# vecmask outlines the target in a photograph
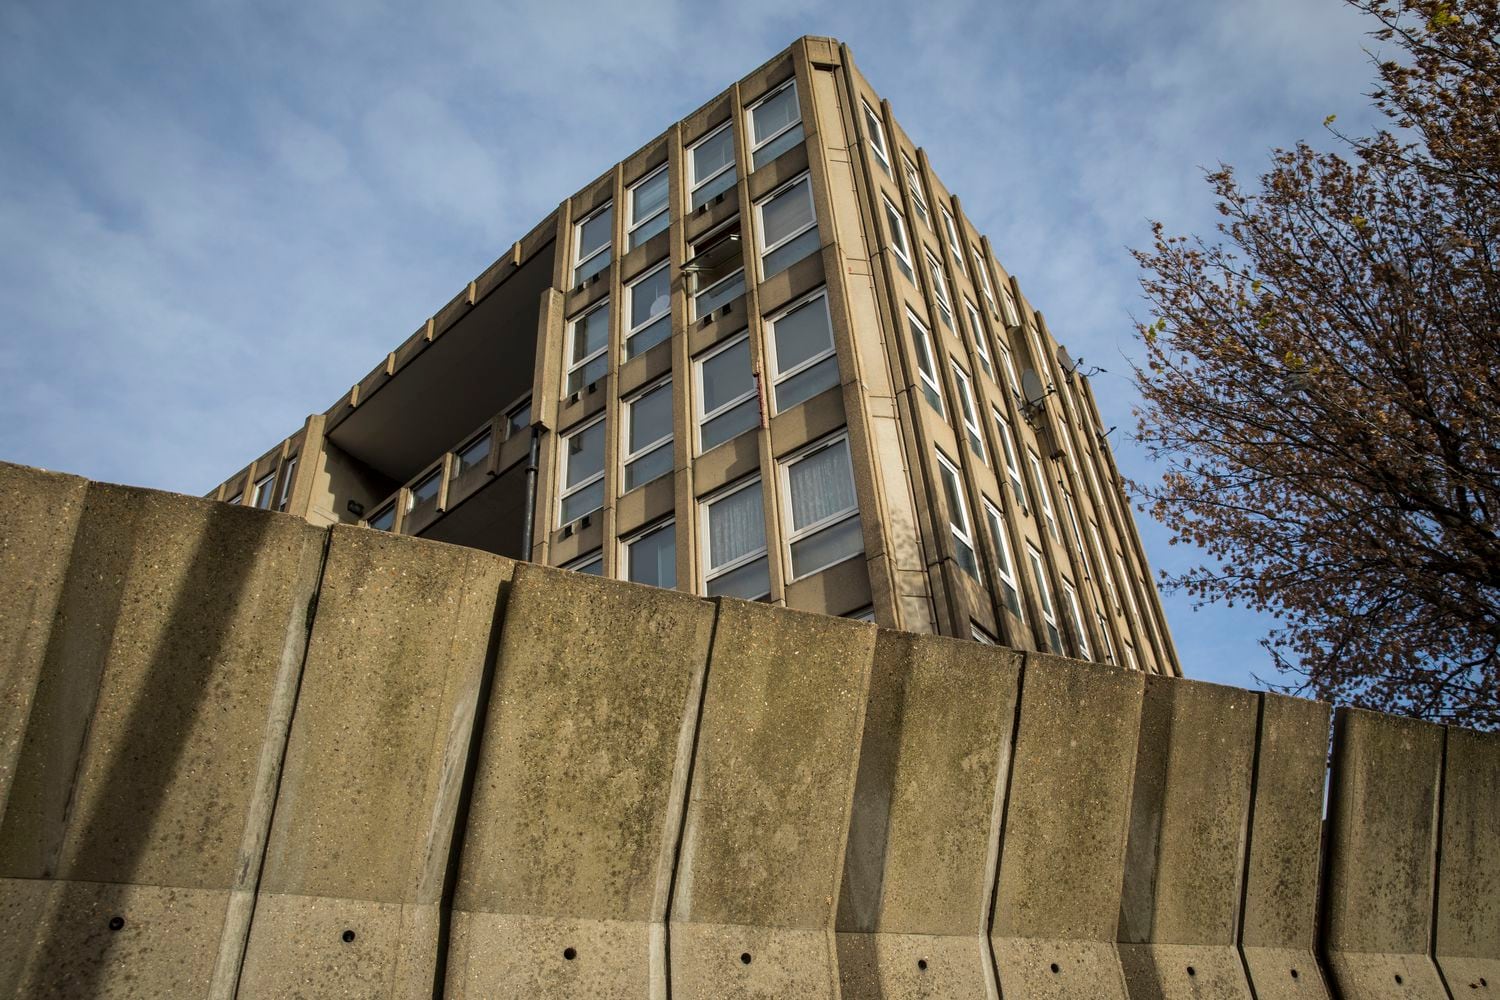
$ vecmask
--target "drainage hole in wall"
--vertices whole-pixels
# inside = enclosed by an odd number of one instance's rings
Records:
[[[928,966],[928,961],[924,958],[917,961],[917,966],[920,971],[925,971]]]
[[[1056,974],[1060,973],[1060,967],[1058,963],[1050,963],[1050,969],[1051,973]]]
[[[1297,969],[1293,968],[1290,971],[1291,978],[1296,979],[1299,977],[1299,973]]]
[[[740,955],[740,959],[741,963],[747,965],[752,962],[752,957],[750,953],[747,952]]]
[[[1403,977],[1399,974],[1394,975],[1394,981],[1399,985],[1403,983]]]
[[[346,929],[341,933],[341,938],[344,943],[351,943],[355,940],[356,936],[355,932],[351,929]]]
[[[1192,966],[1187,966],[1186,969],[1187,974],[1191,977],[1196,976],[1196,969]]]
[[[123,928],[124,924],[124,918],[118,915],[111,918],[108,922],[108,926],[111,931],[117,931]]]
[[[564,949],[563,954],[564,959],[570,961],[574,960],[578,953],[574,947],[569,946]]]

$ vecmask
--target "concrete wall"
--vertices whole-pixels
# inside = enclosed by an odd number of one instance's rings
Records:
[[[290,516],[0,465],[0,691],[0,995],[32,997],[1058,997],[1077,998],[1484,997],[1500,991],[1500,739],[1356,710],[1337,713],[1330,773],[1327,706],[728,600],[714,601],[513,562],[483,552],[348,527],[316,528]]]

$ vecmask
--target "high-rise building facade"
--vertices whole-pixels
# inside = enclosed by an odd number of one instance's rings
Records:
[[[1090,386],[983,238],[837,40],[806,36],[568,199],[382,360],[329,409],[220,486],[212,497],[286,511],[318,523],[356,523],[659,586],[764,600],[797,608],[1177,675],[1180,668]]]

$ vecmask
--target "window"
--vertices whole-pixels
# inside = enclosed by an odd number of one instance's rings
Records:
[[[795,80],[788,80],[748,109],[752,169],[757,169],[773,161],[784,152],[802,142],[804,137]]]
[[[842,434],[835,438],[818,443],[780,463],[783,498],[789,517],[788,553],[792,580],[800,579],[860,554],[864,551],[847,435]]]
[[[985,645],[996,645],[996,640],[976,624],[971,621],[971,636],[973,640]]]
[[[1043,617],[1045,625],[1048,648],[1051,652],[1062,654],[1064,649],[1046,580],[1046,574],[1040,553],[1028,543],[1026,547],[1028,559],[1039,593]]]
[[[442,469],[437,469],[421,479],[409,490],[407,508],[408,512],[420,504],[435,501],[439,494],[442,483]]]
[[[690,245],[692,257],[683,269],[688,278],[688,290],[692,300],[694,319],[702,318],[741,295],[745,291],[743,257],[740,245],[740,221],[735,219]]]
[[[1106,559],[1097,524],[1091,520],[1089,525],[1091,538],[1097,563],[1100,568],[1100,575],[1104,582],[1110,609],[1119,610],[1121,606],[1119,597],[1110,567]]]
[[[693,145],[688,151],[692,187],[689,207],[695,210],[723,192],[733,187],[736,182],[733,130],[730,123],[726,122]]]
[[[609,314],[608,301],[605,300],[571,321],[568,330],[568,369],[565,393],[571,394],[604,377],[608,371]]]
[[[626,573],[626,579],[630,581],[669,589],[676,586],[676,565],[675,522],[668,521],[647,529],[624,542]]]
[[[933,290],[938,306],[940,317],[950,330],[955,329],[953,319],[951,303],[941,264],[934,255],[929,252],[926,257],[933,286]]]
[[[670,297],[670,273],[667,261],[632,282],[626,289],[629,328],[625,336],[625,357],[628,361],[671,336]]]
[[[531,422],[531,413],[530,398],[516,405],[506,413],[506,432],[507,439],[520,431],[529,429]]]
[[[759,477],[754,477],[702,502],[702,549],[704,553],[706,592],[708,596],[726,595],[752,600],[768,596],[770,591],[761,483]]]
[[[274,485],[276,474],[274,470],[253,483],[251,494],[251,505],[260,509],[270,509],[274,496]]]
[[[1076,641],[1078,653],[1081,659],[1093,659],[1088,643],[1077,593],[1071,582],[1063,580],[1061,584],[1063,596],[1063,607],[1068,629]]]
[[[673,447],[672,385],[669,378],[649,387],[623,403],[625,431],[624,461],[624,490],[629,491],[669,473],[673,470]]]
[[[751,368],[749,339],[747,332],[696,361],[699,450],[706,451],[758,425],[760,421],[757,387]]]
[[[1004,318],[1008,327],[1016,327],[1020,325],[1019,316],[1014,298],[1010,290],[1002,284],[1001,292]]]
[[[838,383],[839,376],[825,290],[821,290],[769,319],[767,343],[773,380],[772,392],[775,412],[784,412]]]
[[[1105,647],[1106,662],[1113,665],[1118,663],[1106,618],[1102,613],[1097,613],[1096,622]]]
[[[875,622],[875,615],[873,605],[868,605],[862,608],[848,612],[839,617],[856,621]]]
[[[755,208],[758,224],[762,277],[770,278],[816,251],[820,245],[811,191],[810,174],[803,174],[756,204]]]
[[[228,504],[235,505],[241,505],[243,502],[243,492],[235,494],[226,501]]]
[[[1016,504],[1024,513],[1028,507],[1025,490],[1018,463],[1016,448],[1009,423],[1001,414],[999,410],[992,407],[992,416],[996,424],[1004,455],[1006,469]]]
[[[981,462],[987,464],[987,460],[978,417],[974,402],[970,377],[956,362],[950,360],[958,391],[962,419],[970,447]]]
[[[977,581],[981,579],[975,552],[972,532],[957,468],[939,452],[937,456],[948,509],[951,532],[954,539],[956,560],[962,569]]]
[[[602,550],[596,550],[564,565],[560,568],[588,575],[603,576],[603,569]]]
[[[1021,399],[1021,392],[1012,354],[1007,345],[1004,336],[1002,334],[997,341],[997,345],[1008,384],[1012,393],[1017,399]]]
[[[1124,641],[1125,664],[1130,670],[1139,671],[1140,666],[1135,653],[1134,646],[1128,641]]]
[[[389,531],[393,530],[396,514],[396,507],[394,503],[390,503],[367,519],[367,525],[371,528],[383,531]]]
[[[1080,560],[1083,573],[1086,578],[1092,578],[1093,574],[1090,564],[1081,529],[1071,494],[1067,489],[1063,487],[1062,494],[1064,510],[1068,517],[1069,524]]]
[[[957,267],[961,273],[966,273],[965,256],[958,235],[954,218],[945,206],[941,209],[947,241]]]
[[[919,374],[924,394],[932,407],[941,415],[945,414],[941,393],[937,379],[937,372],[929,333],[925,327],[912,313],[908,311],[908,324],[910,333],[917,356]]]
[[[485,464],[491,451],[492,437],[490,431],[485,431],[456,451],[453,473],[455,479],[464,474]]]
[[[667,164],[663,164],[628,189],[627,198],[629,226],[626,244],[628,249],[633,249],[669,227],[670,222],[669,201],[669,177]]]
[[[283,512],[287,510],[290,502],[293,482],[298,460],[296,456],[293,456],[286,461],[282,473],[282,481],[280,493],[276,509]]]
[[[983,324],[980,318],[977,308],[965,298],[964,303],[967,319],[978,358],[983,369],[990,377],[994,379],[994,370],[992,365]]]
[[[1116,548],[1115,553],[1116,565],[1120,578],[1124,583],[1124,591],[1129,613],[1129,620],[1139,625],[1143,620],[1135,597],[1134,582],[1126,567],[1123,555],[1120,550]]]
[[[602,508],[604,499],[604,459],[606,436],[605,418],[601,416],[562,438],[562,488],[560,500],[560,523],[567,524]]]
[[[879,117],[869,104],[862,101],[861,103],[867,136],[870,147],[881,167],[889,177],[892,173],[891,166],[887,150],[883,128]]]
[[[1033,488],[1038,497],[1038,502],[1050,535],[1053,540],[1060,543],[1061,539],[1046,483],[1045,474],[1040,461],[1034,452],[1028,452],[1027,456],[1031,469],[1033,481]]]
[[[984,512],[995,550],[998,573],[1001,582],[1003,602],[1015,616],[1024,620],[1016,575],[1008,540],[1008,534],[1003,516],[999,509],[987,499],[983,499]]]
[[[915,281],[911,260],[909,245],[904,221],[900,213],[889,200],[882,197],[889,232],[890,244],[896,260],[897,266],[909,280]]]
[[[984,257],[978,245],[970,243],[976,272],[979,276],[981,290],[993,309],[996,303],[992,283]]]
[[[575,224],[575,264],[573,274],[573,284],[578,285],[609,266],[611,259],[610,249],[612,241],[613,223],[612,204],[606,204]]]
[[[906,175],[915,213],[931,232],[932,224],[919,172],[914,164],[903,153],[902,158],[903,168]]]

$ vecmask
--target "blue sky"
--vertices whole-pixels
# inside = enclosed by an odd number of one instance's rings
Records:
[[[0,8],[0,291],[10,322],[0,342],[0,458],[105,479],[200,494],[319,412],[566,196],[803,34],[829,34],[850,43],[859,64],[1071,352],[1108,371],[1093,381],[1125,474],[1152,474],[1134,443],[1127,359],[1139,356],[1130,321],[1143,310],[1129,247],[1145,245],[1151,218],[1178,232],[1210,232],[1216,219],[1202,170],[1228,161],[1249,178],[1264,169],[1269,149],[1304,138],[1327,145],[1321,122],[1331,113],[1352,130],[1371,125],[1367,25],[1337,0],[1236,0],[1016,3],[665,2],[536,4],[321,2],[84,4],[12,2]],[[1270,662],[1256,642],[1269,623],[1236,608],[1193,611],[1187,597],[1168,596],[1168,618],[1189,676],[1248,685]],[[1141,515],[1149,556],[1156,569],[1184,568],[1198,558]]]

